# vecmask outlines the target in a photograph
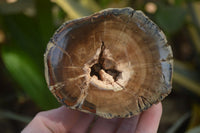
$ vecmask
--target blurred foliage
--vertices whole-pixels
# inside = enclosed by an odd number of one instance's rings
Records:
[[[119,7],[123,7],[127,6],[132,7],[135,9],[143,10],[150,18],[154,20],[167,35],[168,41],[172,46],[174,53],[175,60],[174,79],[174,84],[180,86],[177,89],[185,90],[194,96],[194,101],[191,111],[192,113],[190,122],[187,129],[189,133],[200,132],[200,114],[199,116],[200,109],[200,105],[195,103],[200,100],[200,2],[196,0],[165,0],[161,1],[135,0],[137,1],[129,0],[51,0],[53,1],[45,0],[4,0],[0,2],[0,44],[2,65],[1,69],[3,70],[1,78],[8,77],[6,78],[12,77],[14,83],[22,89],[12,89],[17,93],[23,93],[29,97],[43,110],[54,108],[58,106],[58,103],[48,89],[44,77],[44,72],[43,55],[45,51],[46,45],[56,29],[66,20],[78,18],[84,16],[86,16],[105,8]],[[170,129],[176,130],[177,125],[181,124],[174,124],[176,125]],[[11,115],[7,114],[7,116],[14,116],[16,115]]]
[[[30,57],[29,57],[27,53],[20,50],[20,49],[8,47],[4,47],[2,50],[2,58],[4,62],[7,69],[8,69],[12,76],[21,87],[42,109],[49,109],[53,107],[56,107],[56,102],[55,98],[52,97],[46,86],[43,76],[43,75],[40,74],[43,73]]]
[[[160,5],[158,8],[158,10],[156,14],[155,15],[155,20],[158,24],[166,33],[171,34],[179,30],[183,25],[186,13],[186,10],[184,8],[177,6],[168,6]]]
[[[24,12],[4,14],[3,11],[0,19],[2,24],[2,28],[5,34],[9,37],[7,41],[2,47],[1,51],[2,59],[11,76],[32,99],[43,109],[50,109],[58,106],[58,104],[55,99],[49,91],[45,83],[44,77],[43,54],[45,50],[46,45],[54,30],[53,26],[51,10],[51,4],[48,0],[44,1],[37,0],[39,1],[34,1],[35,10],[35,14],[29,16],[25,14],[26,10]],[[16,7],[14,2],[13,5],[6,5],[11,8]],[[43,10],[44,5],[48,10]],[[23,5],[23,1],[21,0],[21,4]]]

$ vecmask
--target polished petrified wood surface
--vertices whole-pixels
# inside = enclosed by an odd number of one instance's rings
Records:
[[[147,17],[140,11],[136,11],[130,8],[124,8],[122,9],[106,9],[91,16],[67,22],[60,27],[49,42],[47,48],[45,55],[45,74],[48,85],[51,91],[60,102],[71,108],[86,112],[91,112],[106,118],[121,117],[129,117],[135,115],[148,108],[153,104],[160,101],[171,92],[172,69],[173,64],[171,47],[167,43],[165,36],[161,30]]]

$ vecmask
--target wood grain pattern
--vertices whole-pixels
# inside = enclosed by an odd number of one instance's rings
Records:
[[[160,101],[170,93],[172,86],[173,57],[171,48],[167,43],[166,38],[162,31],[147,17],[140,11],[136,11],[130,8],[123,8],[121,9],[108,9],[98,12],[93,15],[64,23],[56,32],[49,42],[47,48],[44,59],[45,63],[45,75],[47,83],[51,91],[59,101],[67,106],[67,107],[85,112],[95,113],[100,116],[105,118],[124,117],[130,117],[135,115],[148,108],[152,105]]]

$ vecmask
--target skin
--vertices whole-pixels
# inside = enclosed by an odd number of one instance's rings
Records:
[[[87,132],[94,133],[156,133],[159,125],[162,112],[162,107],[161,103],[159,103],[153,106],[139,115],[129,118],[123,118],[105,119],[98,117],[94,123],[94,121],[95,115],[91,114],[88,114],[81,112],[68,109],[64,106],[51,110],[38,113],[30,123],[23,129],[22,133],[83,133]],[[92,122],[93,124],[94,125],[90,126]]]

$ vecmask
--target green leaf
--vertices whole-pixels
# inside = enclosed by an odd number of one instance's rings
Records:
[[[2,49],[2,59],[6,67],[10,73],[11,75],[15,80],[21,87],[35,102],[38,105],[43,109],[49,109],[54,108],[58,106],[58,102],[56,100],[53,96],[48,89],[46,84],[45,82],[44,75],[43,73],[29,56],[29,55],[19,49],[8,47],[10,46],[4,46]]]
[[[36,0],[36,12],[37,10],[36,17],[37,23],[41,37],[42,41],[42,47],[43,45],[46,49],[46,46],[51,36],[53,35],[55,28],[53,24],[52,11],[52,3],[48,0]],[[45,11],[44,9],[45,6]]]
[[[31,18],[26,16],[22,14],[18,14],[16,15],[10,15],[4,16],[2,17],[4,24],[3,22],[6,31],[11,38],[11,39],[13,46],[17,46],[19,48],[23,51],[27,52],[29,55],[33,57],[34,61],[35,62],[41,67],[39,68],[43,68],[43,58],[41,58],[43,55],[46,47],[43,43],[42,39],[41,34],[35,21],[34,18]]]
[[[186,10],[183,8],[176,6],[166,6],[160,5],[160,6],[156,14],[155,15],[155,21],[157,22],[161,29],[162,29],[166,32],[170,34],[175,32],[177,31],[183,26],[186,14]]]
[[[96,0],[100,5],[100,6],[104,8],[110,3],[111,3],[111,0]]]

